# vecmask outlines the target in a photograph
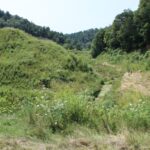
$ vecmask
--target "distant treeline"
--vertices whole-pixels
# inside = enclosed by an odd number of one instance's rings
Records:
[[[51,31],[49,27],[43,27],[36,25],[35,24],[31,22],[26,19],[23,18],[16,15],[12,15],[8,12],[3,12],[5,11],[0,10],[0,25],[1,29],[3,27],[12,27],[20,29],[28,33],[33,35],[34,36],[45,38],[51,39],[52,40],[60,44],[63,44],[65,42],[65,38],[63,34],[58,32],[52,31]]]
[[[108,49],[120,49],[127,52],[130,52],[134,50],[140,50],[145,51],[145,50],[150,48],[150,0],[140,0],[140,2],[139,7],[137,11],[126,10],[122,13],[116,16],[116,17],[112,25],[108,27],[101,29],[100,29],[95,38],[93,41],[92,49],[92,53],[93,57],[97,57],[100,53],[107,50]]]
[[[98,29],[90,29],[88,30],[79,32],[70,34],[66,34],[65,36],[67,37],[66,44],[66,46],[70,49],[75,49],[80,50],[85,49],[89,48],[87,49],[91,48],[91,43],[93,39],[98,31]]]
[[[35,24],[29,21],[28,20],[18,16],[19,15],[12,15],[8,12],[3,12],[5,11],[0,10],[0,26],[1,28],[6,27],[11,27],[20,29],[34,36],[38,37],[47,38],[56,42],[59,44],[63,45],[66,47],[64,48],[72,49],[83,50],[81,49],[89,48],[94,37],[98,30],[99,29],[91,29],[86,31],[70,34],[65,34],[53,31],[48,27],[42,27]]]

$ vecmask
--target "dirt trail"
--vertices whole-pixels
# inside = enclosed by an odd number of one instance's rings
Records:
[[[131,90],[139,92],[142,94],[149,96],[150,96],[150,74],[148,71],[147,73],[135,72],[131,73],[127,72],[128,73],[125,73],[122,79],[121,86],[121,90],[123,91],[127,90]]]
[[[104,148],[107,150],[113,149],[118,150],[122,150],[122,149],[127,147],[127,145],[125,137],[121,135],[116,136],[112,135],[106,135],[108,136],[100,137],[102,136],[91,137],[87,138],[89,137],[78,138],[68,137],[64,139],[58,139],[58,141],[55,141],[55,144],[50,144],[35,142],[25,139],[0,139],[0,150],[91,150],[104,149]]]
[[[24,138],[17,139],[13,138],[9,139],[9,138],[7,139],[3,138],[5,139],[0,139],[0,150],[45,150],[49,149],[53,147],[53,145],[42,143],[38,142],[34,142],[26,139]]]

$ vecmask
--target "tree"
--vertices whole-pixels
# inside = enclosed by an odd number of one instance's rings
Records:
[[[105,50],[106,45],[104,41],[105,29],[100,29],[100,30],[96,35],[94,40],[93,41],[92,50],[92,54],[93,58],[96,58],[99,54]]]
[[[150,1],[144,0],[140,0],[140,4],[138,9],[135,14],[135,21],[137,25],[137,30],[138,28],[139,35],[141,39],[140,46],[146,48],[149,44],[150,46],[150,14],[149,16],[150,12]]]
[[[130,10],[125,10],[124,12],[116,16],[116,17],[113,23],[112,30],[112,36],[113,34],[111,45],[112,48],[120,48],[128,52],[137,47],[136,42],[137,33],[136,28],[134,21],[134,12],[133,12]]]
[[[69,47],[73,47],[71,48],[76,49],[81,50],[90,48],[91,46],[92,41],[98,31],[98,29],[90,29],[88,30],[79,32],[70,34],[66,34],[66,41],[69,41]]]

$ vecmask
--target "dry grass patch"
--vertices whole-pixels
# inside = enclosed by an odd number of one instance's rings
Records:
[[[150,96],[150,74],[149,72],[145,73],[139,72],[135,72],[131,73],[127,72],[128,73],[125,73],[122,79],[121,85],[121,89],[122,91],[131,90],[138,92],[140,92],[140,93],[145,95]]]

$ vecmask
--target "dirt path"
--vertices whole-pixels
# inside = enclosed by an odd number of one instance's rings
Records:
[[[14,138],[9,138],[5,139],[7,138],[2,139],[1,137],[0,142],[0,150],[45,150],[49,149],[53,147],[53,145],[42,143],[38,142],[34,142],[26,139],[25,138],[15,139],[17,138],[12,139]]]
[[[131,73],[127,72],[128,73],[125,73],[122,79],[121,86],[121,90],[123,91],[127,90],[131,90],[139,92],[142,94],[149,96],[150,96],[150,73],[146,73],[136,72]]]
[[[125,137],[121,135],[116,136],[112,135],[106,135],[108,136],[100,137],[102,136],[89,137],[75,138],[71,137],[67,137],[60,140],[61,139],[57,139],[55,142],[55,144],[50,144],[35,142],[25,139],[0,139],[0,150],[98,150],[102,149],[109,150],[113,149],[118,150],[122,150],[122,149],[127,147],[127,145]]]

